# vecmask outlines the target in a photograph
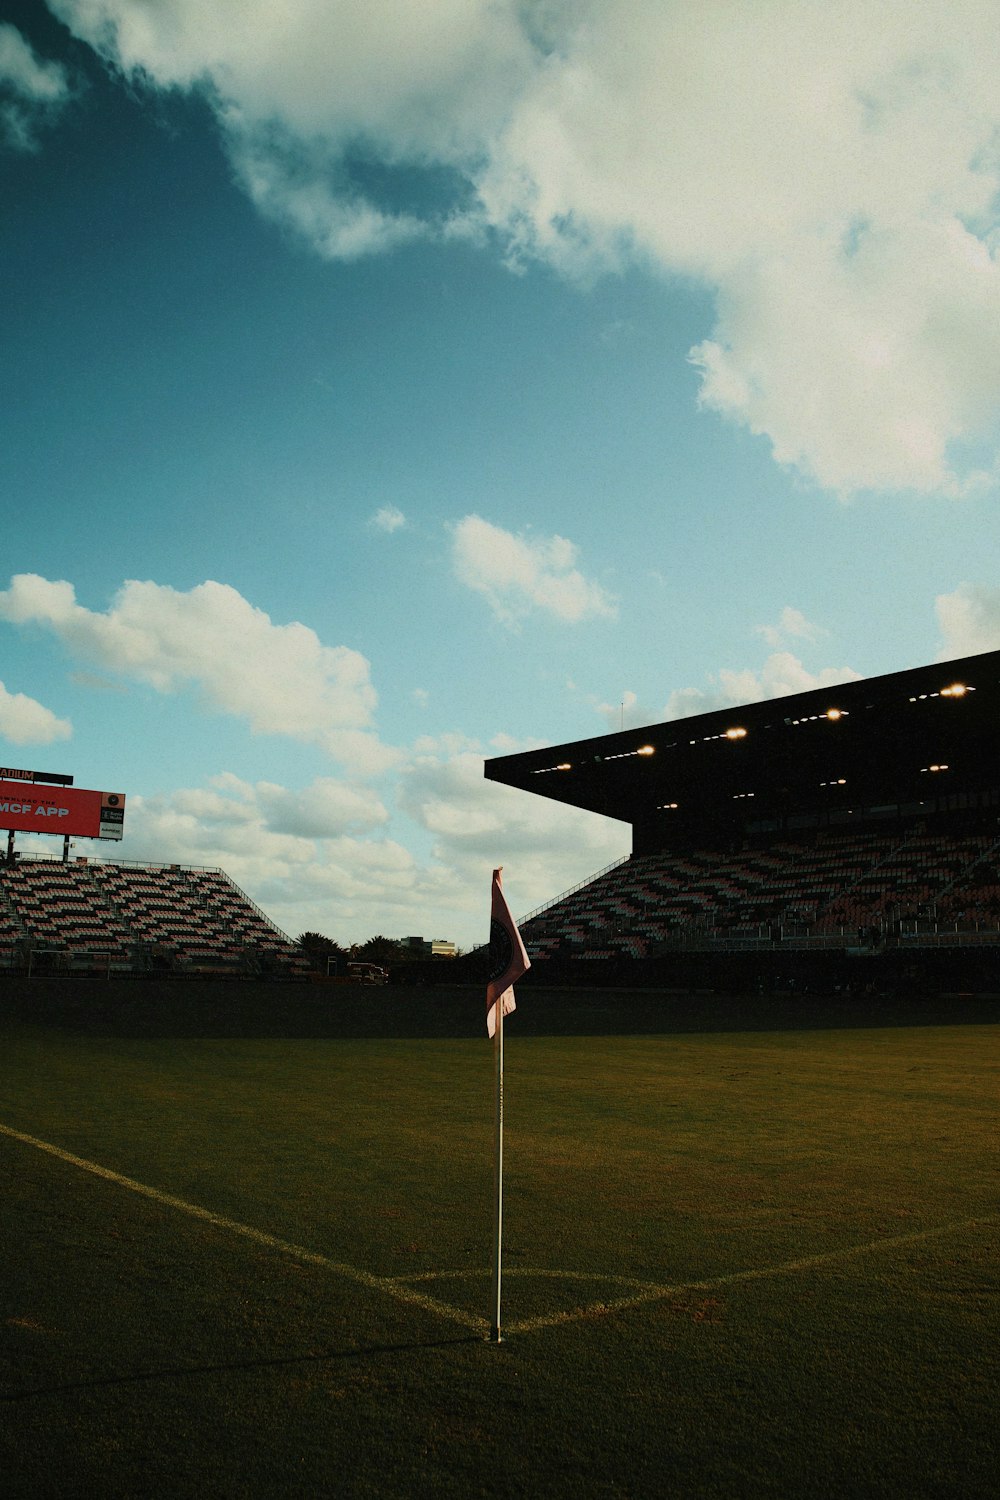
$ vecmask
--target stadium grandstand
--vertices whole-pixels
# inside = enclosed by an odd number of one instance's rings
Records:
[[[173,975],[180,977],[301,977],[306,966],[300,949],[219,869],[78,859],[71,862],[26,856],[0,867],[0,971],[34,974]]]
[[[751,956],[759,979],[819,973],[858,977],[858,958],[926,963],[930,950],[946,951],[957,975],[956,956],[977,953],[978,984],[1000,956],[1000,769],[995,752],[1000,716],[1000,650],[898,673],[489,760],[486,778],[631,824],[632,854],[519,922],[529,954],[551,979],[561,969],[654,978],[715,981],[723,970],[746,980]]]

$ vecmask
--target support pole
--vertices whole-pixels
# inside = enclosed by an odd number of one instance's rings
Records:
[[[503,1206],[503,1039],[504,1023],[502,997],[496,1001],[496,1027],[494,1037],[495,1079],[495,1139],[494,1162],[494,1253],[493,1266],[491,1342],[502,1342],[501,1323],[502,1241]]]

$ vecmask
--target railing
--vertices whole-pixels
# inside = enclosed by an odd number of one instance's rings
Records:
[[[524,915],[517,918],[518,927],[540,915],[565,900],[570,896],[590,885],[616,869],[629,862],[631,855],[625,855],[565,890],[560,894]]]

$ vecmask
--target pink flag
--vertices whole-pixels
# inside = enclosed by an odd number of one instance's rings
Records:
[[[516,925],[510,913],[502,888],[501,868],[493,871],[490,944],[490,970],[487,991],[487,1030],[491,1039],[495,1034],[498,1018],[498,1005],[502,1007],[501,1014],[505,1016],[515,1009],[513,985],[530,967],[530,961]]]

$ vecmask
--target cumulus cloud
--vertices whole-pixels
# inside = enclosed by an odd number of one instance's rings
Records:
[[[951,593],[939,595],[934,603],[943,641],[943,647],[939,658],[943,660],[1000,648],[1000,588],[965,582]]]
[[[397,507],[393,505],[387,505],[378,509],[371,518],[369,524],[372,529],[388,534],[392,533],[406,526],[406,519],[404,513]]]
[[[0,141],[20,150],[36,149],[38,129],[53,119],[70,97],[70,88],[65,70],[58,63],[38,58],[19,31],[9,23],[0,23]]]
[[[207,788],[179,790],[169,799],[175,813],[191,817],[217,831],[221,827],[255,833],[321,841],[369,832],[385,824],[389,816],[381,800],[367,787],[321,777],[295,793],[279,784],[262,781],[250,784],[227,772]]]
[[[596,616],[615,617],[615,603],[600,585],[585,578],[576,566],[577,546],[561,536],[543,537],[517,536],[472,514],[455,524],[452,530],[452,557],[454,572],[462,583],[485,597],[499,620],[514,627],[525,612],[540,609],[569,624]]]
[[[769,646],[776,649],[790,639],[815,642],[825,633],[822,628],[809,622],[800,610],[785,605],[776,624],[767,624],[756,627],[757,631]]]
[[[849,667],[825,668],[816,673],[810,672],[796,656],[786,650],[770,654],[759,673],[749,668],[740,670],[722,669],[710,679],[710,686],[706,689],[691,688],[672,691],[661,717],[670,720],[732,706],[752,703],[861,679],[860,674]]]
[[[72,726],[69,721],[58,717],[50,710],[35,700],[19,692],[10,693],[0,681],[0,737],[12,744],[20,746],[32,744],[45,745],[70,738],[72,734]]]
[[[511,883],[522,910],[552,897],[563,886],[608,862],[601,838],[565,830],[550,850],[543,837],[536,840],[538,858],[527,859],[530,843],[519,829],[487,821],[478,846],[474,835],[454,842],[446,829],[435,834],[432,855],[422,862],[384,828],[385,808],[365,790],[320,780],[298,791],[262,781],[252,784],[226,771],[206,785],[129,798],[129,858],[223,868],[289,935],[318,930],[347,944],[380,932],[393,938],[416,934],[450,939],[471,947],[488,935],[489,872],[496,862],[523,849],[525,858]],[[498,789],[484,780],[482,756],[470,753],[455,776],[453,755],[446,751],[414,757],[406,801],[424,828],[432,829],[439,800],[460,787],[465,808],[493,800]],[[626,850],[621,830],[611,858]]]
[[[432,836],[434,857],[466,891],[471,913],[482,908],[482,895],[493,867],[504,862],[509,870],[511,901],[521,914],[556,897],[560,892],[629,852],[631,844],[631,829],[611,819],[523,793],[484,779],[484,757],[479,749],[426,744],[402,768],[399,797],[401,809]]]
[[[289,148],[278,143],[274,131],[244,131],[236,127],[236,114],[230,115],[230,154],[237,178],[261,213],[307,242],[313,250],[330,259],[351,260],[387,250],[426,233],[419,220],[408,214],[386,212],[342,186],[338,192],[329,179],[343,175],[329,165],[324,152],[317,161],[295,144]]]
[[[102,670],[145,683],[162,693],[174,693],[193,685],[208,708],[243,718],[256,733],[279,734],[317,745],[355,769],[377,771],[391,763],[394,754],[380,745],[371,727],[376,700],[365,656],[345,646],[324,646],[313,630],[298,622],[278,625],[231,587],[210,580],[185,592],[152,582],[126,581],[106,612],[92,611],[77,603],[72,583],[27,574],[13,576],[9,590],[0,592],[0,618],[19,626],[39,626],[52,632],[71,653]]]
[[[305,930],[323,931],[343,942],[360,941],[378,931],[400,936],[411,926],[433,880],[423,875],[409,851],[393,840],[365,836],[385,821],[386,813],[380,802],[365,790],[321,779],[298,791],[265,782],[252,784],[225,772],[207,785],[129,798],[128,829],[129,858],[222,868],[292,937]]]
[[[661,708],[643,702],[633,690],[624,691],[616,704],[594,701],[593,705],[611,732],[700,714],[738,705],[758,702],[860,679],[860,674],[849,667],[828,667],[812,673],[790,650],[776,650],[769,655],[760,670],[724,668],[709,677],[707,686],[675,689]],[[777,641],[785,634],[813,640],[823,632],[804,619],[799,611],[790,608],[783,611],[780,624],[774,627],[758,627],[758,632]]]
[[[631,690],[624,690],[617,705],[603,702],[596,704],[597,711],[605,721],[608,730],[612,732],[653,722],[657,717],[656,712],[647,710],[640,701],[637,694]]]
[[[374,0],[201,3],[197,0],[49,0],[69,26],[129,74],[164,88],[199,88],[214,107],[238,177],[264,214],[291,228],[321,255],[351,257],[418,236],[474,235],[512,260],[544,259],[572,276],[634,263],[691,278],[715,293],[716,322],[690,352],[701,378],[701,403],[769,440],[775,458],[837,494],[877,488],[957,495],[995,481],[994,456],[977,464],[969,454],[997,442],[1000,361],[998,195],[1000,168],[996,0],[886,0],[874,8],[864,0],[685,3],[681,0],[557,0],[539,7],[519,0]]]

